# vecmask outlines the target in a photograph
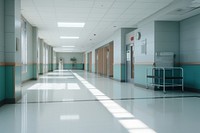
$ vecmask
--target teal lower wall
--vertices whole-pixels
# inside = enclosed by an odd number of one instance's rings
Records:
[[[4,100],[6,98],[5,95],[5,66],[0,66],[0,80],[1,78],[0,83],[0,101]]]
[[[188,88],[197,89],[195,90],[200,90],[200,79],[199,81],[200,73],[200,65],[182,65],[181,67],[183,68],[184,72],[184,86]]]
[[[115,77],[112,77],[116,80],[125,81],[126,79],[126,71],[125,67],[126,69],[125,64],[114,64],[114,67],[113,72],[114,70],[113,75]]]
[[[119,64],[114,64],[113,74],[113,78],[116,80],[121,80],[121,65]]]
[[[37,64],[33,64],[33,78],[36,79],[38,78],[38,65]]]
[[[75,65],[71,64],[64,64],[64,69],[69,69],[82,70],[84,69],[84,64],[80,63],[81,64],[73,64]]]
[[[15,87],[14,85],[15,89],[15,92],[14,90],[15,95],[15,99],[17,99],[17,100],[21,98],[22,93],[21,84],[22,79],[20,78],[22,77],[21,74],[21,66],[15,66]]]
[[[39,64],[40,69],[39,73],[41,74],[45,73],[43,71],[43,67],[44,65],[43,64]]]
[[[92,72],[95,73],[95,64],[92,64]]]
[[[23,72],[22,75],[22,81],[24,81],[34,78],[34,65],[32,64],[28,65],[27,66],[27,72]]]
[[[150,67],[152,67],[152,65],[140,64],[135,64],[134,67],[134,83],[141,85],[146,85],[146,69]]]
[[[14,69],[15,71],[15,66],[6,66],[5,69],[5,75],[6,73],[5,79],[5,83],[6,87],[5,85],[6,91],[6,99],[13,99],[14,97],[14,89],[15,81],[14,80],[15,74]]]
[[[126,81],[126,65],[125,64],[121,64],[121,81]]]
[[[86,64],[87,68],[86,66],[87,69],[85,70],[89,71],[89,63]]]
[[[57,69],[57,65],[55,64],[53,64],[53,70],[56,70]]]
[[[53,69],[53,64],[48,64],[48,71],[52,71]]]

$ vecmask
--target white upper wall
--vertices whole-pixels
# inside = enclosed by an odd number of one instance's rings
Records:
[[[0,62],[4,62],[4,1],[2,0],[0,0]]]
[[[148,23],[147,24],[141,25],[140,25],[137,30],[134,31],[135,35],[134,35],[136,38],[136,33],[139,32],[141,33],[141,39],[139,40],[135,39],[134,47],[135,61],[136,64],[153,64],[154,62],[155,45],[155,36],[154,31],[155,33],[155,28],[154,21]],[[146,40],[146,47],[147,45],[146,50],[147,50],[145,55],[141,51],[142,45],[143,45]]]
[[[183,63],[199,63],[200,61],[200,27],[200,15],[198,15],[187,19],[180,22],[180,45],[180,62]]]
[[[95,57],[94,59],[95,55],[95,49],[96,49],[109,43],[113,41],[114,43],[114,64],[120,64],[121,62],[121,29],[118,30],[111,36],[107,39],[96,45],[92,49],[87,51],[87,53],[91,51],[92,51],[94,52],[92,60],[92,64],[95,64]]]

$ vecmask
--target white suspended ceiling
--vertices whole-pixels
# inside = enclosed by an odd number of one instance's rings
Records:
[[[115,31],[120,28],[126,28],[133,27],[139,22],[145,18],[153,14],[170,4],[174,0],[21,0],[21,11],[23,16],[34,26],[38,27],[39,31],[39,37],[45,40],[45,42],[54,47],[67,46],[76,46],[73,51],[78,52],[82,52],[91,47],[92,47],[110,36]],[[57,26],[57,22],[68,22],[85,23],[85,26],[82,28],[62,28]],[[72,36],[79,37],[79,39],[60,39],[60,36]]]

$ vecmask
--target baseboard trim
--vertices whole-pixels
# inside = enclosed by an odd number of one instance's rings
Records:
[[[192,92],[199,93],[200,93],[200,90],[194,88],[184,87],[184,91]],[[180,87],[176,87],[172,88],[167,87],[166,90],[166,91],[169,90],[169,91],[172,90],[181,90],[181,88]],[[162,90],[162,88],[160,89],[156,87],[152,86],[148,86],[148,89],[151,89],[157,91]],[[139,87],[146,88],[146,85],[142,85],[142,84],[135,83],[134,85]]]
[[[186,91],[193,92],[200,93],[200,90],[198,89],[186,87],[183,89]]]
[[[0,101],[0,107],[1,107],[6,104],[14,104],[18,102],[21,98],[21,96],[17,98],[8,98]]]
[[[16,99],[14,98],[8,98],[6,99],[5,100],[5,104],[15,104],[16,103]]]
[[[126,80],[122,80],[111,78],[109,78],[119,82],[126,82]]]
[[[139,87],[146,88],[146,85],[138,84],[139,83],[134,83],[134,85]],[[154,87],[147,87],[150,89],[154,89]]]
[[[31,80],[37,80],[37,78],[32,78],[22,81],[22,84],[27,82]]]
[[[5,100],[1,100],[0,103],[0,107],[1,107],[6,104],[6,101]]]

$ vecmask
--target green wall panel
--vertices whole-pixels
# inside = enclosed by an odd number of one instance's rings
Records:
[[[6,98],[14,98],[14,89],[13,91],[14,87],[14,83],[15,85],[14,80],[14,75],[15,77],[14,72],[14,66],[7,66],[5,67],[6,77],[6,82],[5,80],[6,86]]]
[[[126,65],[125,64],[121,64],[121,81],[126,81]]]
[[[95,73],[95,64],[92,64],[92,72]]]
[[[114,64],[114,79],[119,80],[121,80],[121,65],[119,64]]]
[[[200,90],[200,79],[199,81],[200,73],[200,65],[182,65],[181,67],[183,68],[184,72],[184,86],[188,88],[192,88],[195,89]]]
[[[64,69],[69,69],[82,70],[84,69],[84,65],[83,67],[84,64],[75,64],[74,66],[71,64],[64,64]]]
[[[15,98],[19,99],[20,97],[21,99],[21,91],[22,93],[21,86],[21,66],[15,66]]]
[[[4,100],[5,98],[5,66],[0,66],[0,80],[1,78],[0,83],[0,101]]]
[[[33,64],[33,78],[36,79],[37,77],[38,70],[37,69],[38,65],[37,64]]]
[[[44,73],[43,70],[43,66],[45,65],[41,64],[40,65],[40,72],[38,73],[43,74]]]
[[[126,65],[124,64],[114,64],[114,79],[116,80],[125,81],[126,79]]]
[[[135,76],[134,74],[135,79],[134,77],[134,83],[142,85],[146,85],[146,69],[150,67],[152,67],[152,65],[147,65],[139,64],[135,64],[134,68],[134,72]]]
[[[48,64],[48,71],[52,71],[52,64]]]
[[[34,74],[33,75],[34,69],[33,70],[34,66],[31,64],[29,65],[27,65],[27,72],[23,73],[22,76],[22,81],[26,81],[27,80],[32,79]]]

